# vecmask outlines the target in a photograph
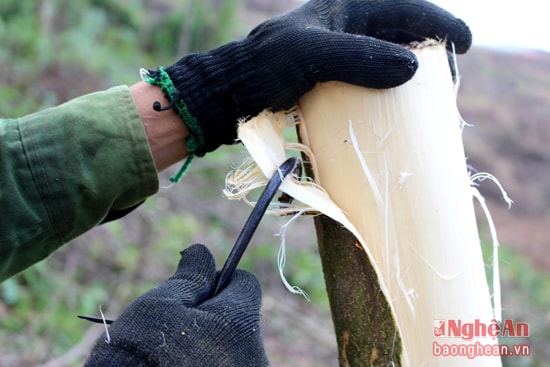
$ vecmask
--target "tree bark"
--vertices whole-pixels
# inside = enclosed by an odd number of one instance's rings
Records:
[[[400,366],[401,342],[390,309],[380,288],[376,274],[367,257],[355,238],[350,232],[339,224],[326,216],[322,215],[315,218],[315,225],[318,239],[318,243],[329,300],[337,339],[339,355],[339,362],[341,367],[356,366],[392,366],[391,361],[396,366]]]

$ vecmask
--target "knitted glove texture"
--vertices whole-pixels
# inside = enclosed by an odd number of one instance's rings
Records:
[[[232,42],[206,53],[192,54],[184,57],[172,66],[150,71],[148,81],[161,86],[192,133],[188,147],[191,155],[202,155],[217,148],[221,144],[235,143],[237,119],[252,117],[264,109],[278,110],[290,108],[304,94],[313,88],[316,83],[335,80],[372,88],[391,88],[408,81],[417,69],[417,60],[413,53],[396,44],[423,39],[427,37],[444,40],[454,44],[457,53],[465,53],[471,45],[472,37],[466,24],[444,10],[426,1],[418,0],[312,0],[285,15],[268,20],[257,27],[243,40]]]
[[[207,248],[202,245],[193,245],[181,253],[181,259],[175,274],[159,286],[136,299],[109,328],[109,344],[106,334],[99,338],[85,366],[89,367],[130,366],[134,367],[149,366],[191,367],[240,366],[260,367],[268,365],[260,333],[260,320],[261,290],[257,279],[250,273],[238,269],[230,283],[217,296],[210,298],[215,285],[216,271],[214,260]]]

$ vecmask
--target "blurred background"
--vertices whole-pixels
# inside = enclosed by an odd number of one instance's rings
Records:
[[[221,267],[250,211],[243,203],[226,200],[222,193],[226,172],[239,165],[246,155],[242,145],[222,148],[195,162],[183,182],[161,192],[123,220],[96,228],[23,273],[0,284],[0,367],[51,366],[80,366],[103,328],[75,318],[77,314],[98,315],[100,304],[107,318],[115,318],[130,301],[171,275],[175,268],[179,251],[193,243],[204,243],[213,251]],[[294,0],[39,0],[33,1],[1,0],[0,9],[0,117],[16,117],[49,107],[86,93],[139,81],[138,68],[171,64],[186,53],[207,50],[247,34],[260,21],[300,5]],[[530,324],[530,338],[503,342],[530,344],[531,357],[503,358],[504,366],[550,366],[550,255],[548,249],[550,234],[550,125],[550,53],[523,48],[505,49],[477,46],[458,60],[462,81],[458,102],[462,115],[473,126],[466,129],[464,135],[468,163],[478,170],[490,172],[498,178],[514,202],[509,210],[496,186],[486,181],[479,187],[489,204],[502,245],[500,259],[504,317]],[[275,259],[281,239],[275,236],[286,219],[268,218],[263,222],[241,264],[258,276],[263,288],[263,332],[268,355],[273,366],[337,366],[336,345],[311,218],[302,218],[289,229],[286,276],[310,294],[311,302],[288,292],[280,281]],[[491,272],[490,243],[484,217],[478,217],[489,278]],[[176,168],[161,177],[163,187]]]

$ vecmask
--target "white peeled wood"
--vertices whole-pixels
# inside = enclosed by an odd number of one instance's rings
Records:
[[[340,222],[354,234],[377,272],[380,286],[391,308],[402,343],[401,366],[501,366],[500,357],[439,357],[433,355],[432,343],[497,345],[497,341],[489,337],[470,340],[433,337],[434,319],[454,320],[470,323],[477,319],[488,325],[494,320],[473,206],[472,193],[462,141],[460,119],[444,45],[434,45],[415,50],[420,66],[414,78],[403,86],[387,90],[373,90],[335,82],[319,84],[299,101],[298,111],[300,115],[299,134],[304,144],[311,149],[316,167],[316,181],[327,194],[314,187],[305,187],[287,178],[282,190]],[[266,177],[270,177],[285,158],[282,139],[279,133],[285,125],[283,114],[264,113],[241,126],[239,136]],[[323,197],[317,202],[312,191]]]
[[[413,366],[429,365],[434,366],[499,366],[501,360],[495,357],[459,358],[433,356],[432,343],[468,343],[460,339],[435,339],[432,328],[436,319],[459,320],[465,323],[479,319],[490,325],[492,318],[492,309],[473,206],[472,193],[462,141],[460,118],[456,105],[456,98],[444,46],[423,47],[415,51],[421,65],[414,78],[403,86],[388,90],[371,90],[335,82],[320,84],[300,101],[303,123],[300,135],[312,150],[317,163],[318,181],[361,234],[382,279],[396,319],[404,347],[403,364]],[[483,338],[471,343],[496,344],[495,339]]]

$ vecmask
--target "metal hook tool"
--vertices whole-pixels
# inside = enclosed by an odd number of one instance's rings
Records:
[[[249,216],[230,253],[225,263],[217,277],[216,286],[213,293],[213,296],[217,295],[228,283],[236,270],[237,266],[268,207],[286,176],[300,168],[300,159],[296,157],[290,157],[281,165],[269,181]],[[96,323],[111,324],[115,321],[109,319],[90,316],[78,315],[79,318]]]
[[[217,295],[227,284],[231,278],[251,239],[270,203],[287,175],[296,170],[299,166],[300,160],[294,156],[286,160],[278,169],[269,181],[253,209],[233,247],[224,265],[217,278],[217,283],[213,295]]]

